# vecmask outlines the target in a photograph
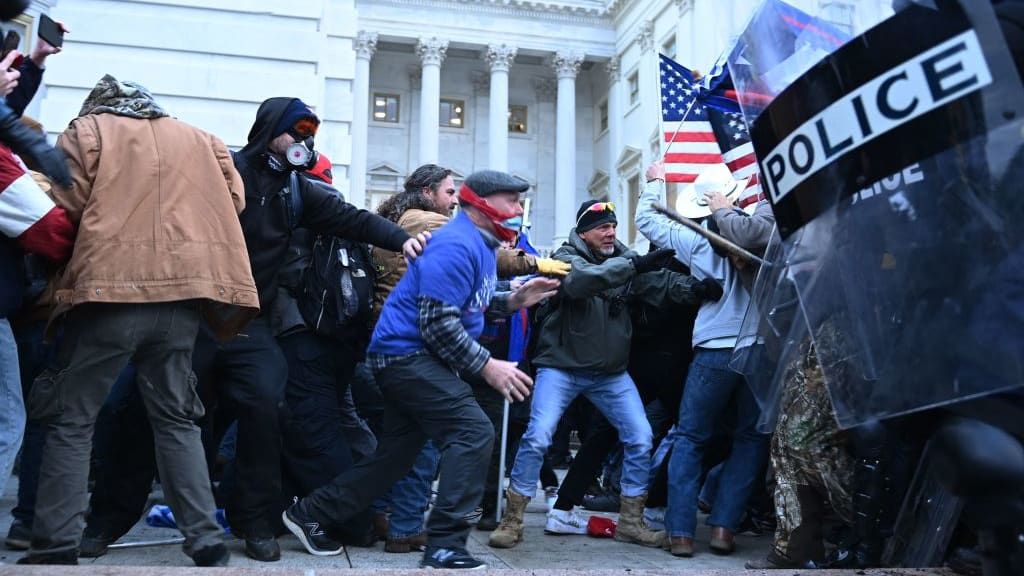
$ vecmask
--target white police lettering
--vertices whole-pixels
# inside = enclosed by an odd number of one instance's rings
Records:
[[[975,32],[970,30],[941,43],[880,75],[848,94],[803,124],[784,139],[760,163],[772,201],[777,203],[802,182],[841,156],[919,116],[992,83],[992,77]]]
[[[851,205],[883,193],[890,193],[902,189],[903,186],[919,182],[924,180],[924,176],[921,170],[920,164],[915,163],[905,168],[901,171],[882,179],[870,186],[859,191],[850,198]]]

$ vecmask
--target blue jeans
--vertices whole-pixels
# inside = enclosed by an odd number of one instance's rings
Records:
[[[528,428],[521,440],[511,475],[511,488],[520,495],[532,497],[535,492],[542,463],[560,419],[569,405],[578,395],[583,394],[598,408],[618,431],[624,451],[621,484],[621,494],[626,497],[637,497],[647,492],[652,441],[652,431],[645,414],[644,407],[636,387],[626,371],[612,374],[580,370],[562,370],[551,368],[539,368],[537,375]]]
[[[20,448],[24,432],[26,420],[16,342],[9,321],[5,318],[0,318],[0,482],[0,494],[2,494]]]
[[[731,399],[735,399],[737,414],[732,451],[723,468],[709,518],[708,524],[736,531],[758,475],[768,456],[768,436],[757,432],[756,427],[760,411],[754,397],[742,376],[728,369],[732,349],[707,349],[697,348],[688,374],[679,413],[679,423],[673,441],[673,450],[669,463],[669,489],[666,526],[670,536],[693,538],[696,526],[696,514],[703,453],[716,424],[722,420]]]
[[[424,514],[429,504],[432,483],[436,475],[440,454],[432,442],[428,441],[418,455],[414,464],[406,476],[396,482],[386,495],[374,503],[374,508],[380,511],[389,507],[390,511],[387,537],[391,539],[407,538],[424,532]]]

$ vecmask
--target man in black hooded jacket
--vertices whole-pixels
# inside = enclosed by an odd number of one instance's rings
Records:
[[[219,396],[234,405],[238,418],[238,438],[235,467],[222,491],[232,532],[244,539],[246,553],[258,561],[278,561],[281,552],[271,527],[271,514],[281,490],[281,452],[280,421],[288,366],[270,328],[270,311],[277,292],[279,270],[285,261],[292,230],[297,227],[365,242],[415,258],[426,239],[411,237],[398,226],[374,214],[346,203],[337,195],[311,184],[306,178],[298,178],[299,199],[289,198],[289,173],[307,169],[306,163],[292,163],[312,152],[311,140],[320,121],[307,105],[295,98],[272,98],[262,102],[244,148],[234,155],[235,164],[244,182],[247,208],[239,215],[260,300],[261,314],[247,327],[247,333],[227,342],[217,342],[208,331],[199,333],[193,366],[203,388],[216,389]],[[304,150],[294,145],[305,142]]]

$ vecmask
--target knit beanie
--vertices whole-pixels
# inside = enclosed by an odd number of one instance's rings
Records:
[[[606,223],[617,223],[617,219],[615,213],[611,208],[610,202],[604,209],[598,211],[592,210],[591,207],[602,202],[595,200],[588,200],[583,203],[577,213],[576,233],[583,233]]]
[[[314,118],[319,124],[319,120],[310,107],[299,99],[293,99],[282,114],[275,127],[272,138],[279,136],[285,132],[303,118]]]

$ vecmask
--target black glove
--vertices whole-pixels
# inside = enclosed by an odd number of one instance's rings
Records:
[[[650,252],[644,255],[635,255],[629,256],[637,274],[655,271],[663,269],[671,262],[675,254],[675,249],[659,249]]]
[[[694,284],[692,289],[695,295],[702,300],[716,302],[720,300],[724,293],[722,286],[718,281],[709,277],[701,280]]]
[[[34,131],[23,124],[16,113],[4,103],[0,103],[0,141],[8,145],[13,151],[31,161],[38,167],[41,172],[60,185],[67,187],[71,185],[71,176],[66,164],[65,155],[59,150],[49,145],[44,135]]]

